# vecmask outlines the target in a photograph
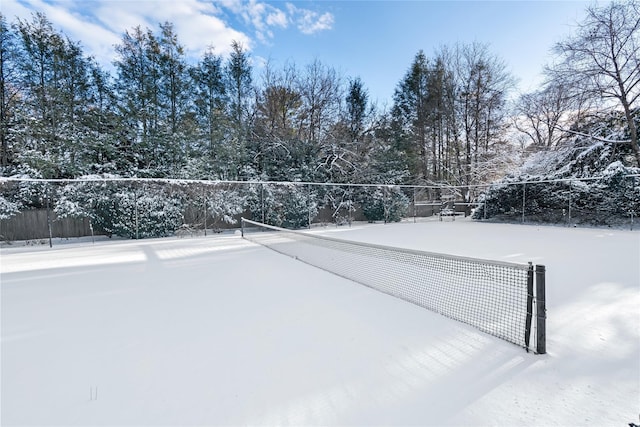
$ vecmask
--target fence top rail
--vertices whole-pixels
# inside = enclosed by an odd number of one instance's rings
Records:
[[[241,217],[242,224],[246,223],[257,227],[266,228],[274,231],[294,234],[300,236],[343,244],[372,248],[390,252],[399,252],[413,255],[464,262],[475,264],[496,266],[509,268],[519,270],[528,270],[532,264],[524,264],[501,261],[481,259],[447,254],[423,251],[406,248],[395,247],[370,243],[346,240],[315,234],[273,226],[250,220]]]
[[[541,180],[532,180],[461,185],[437,184],[397,184],[375,183],[347,183],[325,182],[295,181],[272,181],[250,180],[205,180],[162,178],[137,178],[115,177],[102,177],[94,176],[82,178],[59,178],[55,179],[20,177],[0,177],[0,183],[12,182],[52,183],[69,184],[73,183],[110,182],[141,182],[184,185],[189,184],[211,185],[230,184],[253,185],[278,185],[340,187],[349,187],[413,189],[457,189],[486,188],[496,185],[512,185],[535,184],[562,182],[592,181],[602,179],[602,177],[564,178]],[[640,178],[640,174],[627,174],[624,178]]]

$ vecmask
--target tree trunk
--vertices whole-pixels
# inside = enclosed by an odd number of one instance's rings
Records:
[[[637,128],[636,127],[635,122],[631,113],[631,110],[624,92],[624,88],[621,82],[618,83],[622,92],[621,101],[622,102],[630,134],[630,142],[632,150],[634,153],[636,161],[638,167],[640,167],[640,148],[638,144]]]

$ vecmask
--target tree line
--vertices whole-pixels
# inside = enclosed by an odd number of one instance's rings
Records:
[[[0,163],[2,174],[47,178],[74,178],[97,173],[131,177],[181,178],[225,180],[304,181],[397,184],[448,184],[468,187],[498,179],[517,162],[525,147],[531,150],[554,150],[580,129],[580,123],[604,111],[623,110],[629,134],[619,141],[621,152],[629,153],[628,162],[640,165],[636,120],[640,83],[639,39],[640,13],[636,0],[589,8],[586,20],[577,28],[576,34],[554,46],[557,61],[546,69],[547,81],[536,91],[514,97],[515,81],[504,61],[485,44],[474,43],[440,47],[430,56],[419,50],[398,83],[388,111],[371,102],[365,83],[358,77],[345,77],[319,59],[301,66],[291,62],[279,65],[268,63],[256,71],[249,52],[234,41],[230,55],[223,59],[211,46],[196,63],[190,63],[172,24],[166,21],[156,29],[136,27],[125,32],[116,47],[112,73],[107,71],[93,58],[85,54],[81,45],[57,30],[43,13],[34,13],[30,20],[17,19],[11,24],[0,14]],[[529,141],[515,144],[514,130]]]

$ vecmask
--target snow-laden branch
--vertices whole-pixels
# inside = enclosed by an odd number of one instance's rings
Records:
[[[575,135],[593,139],[594,140],[606,143],[617,144],[627,144],[631,143],[631,140],[615,140],[604,138],[573,130],[567,129],[557,124],[553,124],[552,127],[561,131],[562,132],[566,132]]]
[[[376,188],[421,189],[462,189],[490,187],[496,183],[486,183],[462,185],[436,184],[395,184],[373,183],[346,183],[299,181],[271,181],[249,180],[244,181],[234,180],[201,180],[158,178],[124,178],[58,179],[0,177],[0,184],[12,182],[50,183],[69,184],[80,184],[102,182],[149,183],[185,185],[192,184],[216,186],[222,184],[253,185],[296,186],[348,187]],[[602,175],[592,177],[577,177],[546,179],[536,179],[501,183],[507,185],[515,185],[541,183],[562,182],[592,181],[602,179]],[[633,173],[622,176],[626,178],[640,178],[640,174]]]

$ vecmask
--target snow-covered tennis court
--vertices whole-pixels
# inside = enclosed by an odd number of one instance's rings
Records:
[[[316,231],[342,238],[473,257],[542,264],[547,266],[547,355],[527,354],[523,349],[421,308],[338,277],[241,239],[238,235],[71,244],[1,249],[1,425],[314,425],[624,425],[637,421],[640,408],[640,235],[639,231],[486,224],[460,220],[453,222],[431,222],[330,227]]]

